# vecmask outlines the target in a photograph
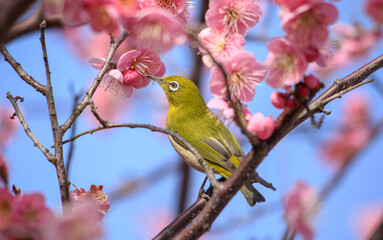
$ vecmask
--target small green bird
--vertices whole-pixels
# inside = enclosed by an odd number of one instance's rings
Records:
[[[184,139],[193,146],[206,161],[207,165],[212,167],[214,172],[219,174],[227,179],[238,166],[245,156],[243,151],[234,137],[231,133],[215,114],[213,114],[207,106],[196,85],[190,80],[184,77],[178,76],[169,76],[162,78],[154,76],[146,76],[159,83],[164,91],[169,102],[169,109],[166,124],[166,128],[171,131],[176,131]],[[196,156],[175,139],[169,135],[170,142],[177,152],[189,166],[201,172],[205,172],[201,165],[200,165]],[[240,190],[243,195],[250,206],[254,206],[258,202],[264,202],[265,198],[252,186],[252,183],[247,183]]]

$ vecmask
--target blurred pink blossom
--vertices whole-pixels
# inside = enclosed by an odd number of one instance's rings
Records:
[[[255,134],[260,140],[265,140],[269,138],[273,133],[275,128],[275,125],[272,116],[264,117],[262,113],[256,113],[249,119],[247,129],[251,132]]]
[[[379,23],[383,23],[383,1],[381,0],[366,0],[365,3],[365,7],[366,11],[371,18],[375,21]]]
[[[112,69],[107,72],[102,80],[102,85],[106,91],[110,91],[116,95],[120,94],[129,97],[132,95],[133,88],[139,89],[147,86],[150,82],[146,75],[164,76],[166,70],[165,65],[161,61],[158,55],[151,49],[137,48],[139,49],[129,51],[122,55],[118,61],[117,65],[117,69]],[[94,68],[99,69],[105,60],[103,59],[94,58],[89,61]]]
[[[369,104],[368,99],[366,95],[354,95],[346,99],[340,125],[338,126],[336,131],[322,143],[321,154],[326,162],[338,168],[342,167],[350,161],[355,154],[364,148],[370,137],[371,128]]]
[[[336,8],[333,4],[319,1],[307,1],[293,10],[286,8],[282,8],[280,14],[282,23],[282,27],[293,44],[302,48],[306,48],[312,46],[319,48],[327,41],[328,35],[328,31],[327,26],[334,23],[338,17],[338,12]]]
[[[224,32],[233,33],[238,33],[244,36],[247,34],[249,28],[254,26],[258,23],[260,18],[262,15],[262,11],[260,7],[255,0],[210,0],[209,3],[209,8],[205,15],[206,23],[208,27],[215,28],[221,31],[224,30]]]
[[[228,75],[228,85],[231,91],[232,97],[234,101],[234,97],[238,98],[240,101],[249,102],[252,100],[255,94],[255,90],[254,86],[259,84],[265,77],[267,72],[264,64],[256,60],[255,56],[252,53],[244,51],[239,51],[229,59],[223,62],[223,67]],[[219,68],[216,65],[212,70],[212,76],[210,80],[209,87],[213,95],[217,96],[226,97],[226,88],[224,76]]]
[[[243,45],[245,44],[245,40],[243,36],[239,34],[233,33],[235,34],[229,34],[224,31],[210,28],[204,28],[198,35],[198,39],[203,46],[207,48],[214,58],[219,62],[223,61],[229,57],[233,55],[238,51],[243,51],[244,49]],[[201,53],[207,54],[207,51],[203,48],[199,46]]]
[[[213,97],[207,104],[208,108],[218,109],[218,115],[222,115],[223,119],[229,122],[229,123],[234,122],[234,119],[235,115],[234,110],[228,100],[224,98],[220,97]],[[242,109],[246,120],[249,120],[252,115],[249,109],[248,109],[247,105],[243,104],[242,105]]]
[[[88,240],[97,239],[101,237],[103,233],[100,222],[98,216],[98,211],[94,204],[85,201],[80,204],[70,211],[68,211],[63,215],[58,216],[56,220],[52,222],[49,228],[45,231],[45,235],[46,239],[65,240],[71,239],[72,240]],[[66,207],[71,208],[71,205]]]
[[[5,239],[44,239],[43,236],[45,231],[54,220],[54,214],[45,204],[45,199],[40,193],[23,194],[20,196],[15,197],[8,193],[3,188],[0,192],[0,200],[2,208],[1,220],[0,237],[5,237]]]
[[[326,52],[324,62],[325,60],[326,65],[324,66],[313,65],[312,68],[316,73],[316,74],[327,75],[332,72],[351,63],[353,61],[365,55],[370,52],[372,48],[376,46],[382,35],[380,31],[372,30],[367,30],[356,24],[352,25],[341,23],[334,25],[333,30],[338,36],[336,40],[339,43],[331,48],[325,48]]]
[[[18,120],[16,116],[13,120],[10,118],[14,112],[13,110],[0,106],[0,150],[11,142],[16,130],[18,125],[17,126]]]
[[[312,226],[311,222],[313,213],[315,212],[316,195],[313,188],[308,185],[304,182],[298,181],[290,191],[288,191],[283,200],[283,204],[285,213],[285,218],[288,224],[289,228],[301,235],[305,240],[309,240],[313,239],[314,235]]]
[[[7,163],[4,158],[3,155],[0,149],[0,178],[3,183],[7,186],[8,184],[8,178],[9,176]],[[0,182],[0,186],[2,185]]]
[[[116,5],[117,1],[99,0],[65,0],[63,11],[63,19],[66,24],[72,27],[76,27],[84,24],[89,23],[92,29],[97,32],[106,31],[112,33],[116,30],[118,26],[119,16],[119,10],[116,6],[121,7],[120,5]]]
[[[270,51],[267,57],[266,61],[266,65],[269,71],[268,77],[266,81],[269,85],[275,88],[282,88],[291,86],[301,81],[303,77],[307,67],[307,62],[304,55],[300,50],[293,46],[287,38],[283,37],[278,37],[270,40],[267,45],[268,50]]]
[[[352,218],[354,227],[357,233],[359,239],[365,240],[373,238],[371,238],[374,232],[376,231],[383,220],[383,207],[382,203],[373,203],[375,204],[370,204],[361,208],[358,209],[357,216]]]
[[[273,1],[275,4],[284,8],[288,8],[289,10],[293,11],[299,7],[306,4],[311,4],[316,3],[323,2],[323,0],[273,0]]]
[[[154,48],[158,51],[166,51],[171,49],[175,45],[183,44],[186,39],[183,28],[183,24],[180,19],[173,15],[171,11],[163,8],[156,8],[144,8],[135,15],[131,17],[123,18],[123,25],[126,30],[131,32],[130,41],[134,41],[139,46],[146,48]]]
[[[7,188],[0,187],[0,238],[1,236],[3,231],[7,228],[11,221],[12,211],[12,207],[14,198],[15,198],[13,194],[11,194]]]

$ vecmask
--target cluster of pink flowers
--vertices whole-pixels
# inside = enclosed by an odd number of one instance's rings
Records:
[[[132,96],[133,88],[139,89],[148,86],[150,82],[150,79],[144,76],[149,75],[164,76],[166,69],[160,58],[153,49],[138,48],[137,50],[131,50],[123,54],[118,60],[116,69],[112,69],[107,72],[102,80],[101,86],[104,86],[106,91],[110,91],[116,95],[120,94],[128,97]],[[89,61],[93,67],[97,69],[101,69],[105,61],[104,59],[97,58],[93,58]]]
[[[204,54],[203,59],[206,66],[212,69],[212,75],[209,84],[210,91],[214,95],[213,99],[209,101],[208,106],[212,108],[217,108],[222,113],[225,120],[232,122],[234,117],[234,111],[227,98],[227,89],[224,75],[221,68],[216,63],[218,62],[223,68],[227,76],[227,81],[232,100],[237,101],[250,102],[254,98],[255,92],[255,86],[259,84],[265,77],[267,72],[263,63],[259,62],[253,54],[244,50],[245,38],[249,29],[257,24],[262,15],[262,11],[259,5],[253,0],[249,1],[241,0],[213,0],[209,2],[209,8],[205,16],[207,27],[199,33],[198,38],[201,45],[199,50]],[[245,104],[241,104],[244,112],[246,121],[249,121],[249,130],[256,134],[261,139],[266,139],[271,136],[274,130],[274,123],[271,116],[266,118],[260,113],[253,116]]]
[[[255,94],[255,90],[254,86],[259,84],[266,77],[266,71],[265,67],[261,62],[257,61],[253,54],[244,50],[245,41],[244,37],[247,33],[249,28],[256,25],[262,15],[262,11],[258,4],[254,1],[234,0],[227,0],[223,1],[217,0],[213,0],[209,2],[209,8],[205,16],[207,27],[199,33],[198,38],[201,44],[200,49],[204,56],[204,61],[207,66],[212,68],[212,78],[211,76],[209,87],[214,96],[221,98],[226,98],[227,94],[224,76],[220,68],[216,66],[210,57],[210,53],[215,61],[219,62],[226,72],[227,76],[228,84],[233,100],[237,99],[246,102],[250,102],[253,98]]]
[[[75,197],[69,205],[64,210],[64,215],[55,216],[53,212],[46,206],[44,196],[39,193],[35,193],[15,195],[10,192],[7,188],[0,188],[0,239],[55,239],[62,240],[66,239],[83,240],[93,239],[102,236],[101,221],[106,212],[106,204],[109,209],[109,203],[101,191],[102,187],[92,187],[89,193],[82,190],[77,190],[72,193]],[[91,197],[84,197],[86,195]]]
[[[324,47],[329,35],[328,26],[336,21],[338,17],[338,12],[336,8],[333,4],[324,2],[323,0],[303,0],[299,1],[277,0],[274,2],[281,7],[280,13],[282,28],[288,36],[275,38],[269,41],[267,47],[270,52],[266,60],[266,65],[269,71],[269,75],[266,81],[269,85],[275,88],[289,88],[293,85],[298,83],[303,78],[309,63],[314,62],[320,65],[325,65],[324,59],[321,53],[323,47]]]
[[[283,200],[283,205],[285,213],[285,218],[287,222],[290,229],[302,235],[303,239],[308,240],[313,240],[314,234],[311,222],[312,222],[313,214],[315,213],[315,209],[316,195],[314,189],[304,182],[298,181],[291,190],[288,191]]]
[[[371,133],[371,125],[369,103],[367,96],[360,94],[353,94],[350,99],[346,99],[342,116],[341,122],[334,134],[323,142],[321,148],[321,154],[325,160],[325,161],[338,168],[342,167],[350,161],[352,157],[362,149],[366,145]]]
[[[89,24],[93,30],[97,32],[106,31],[110,33],[114,33],[119,30],[121,23],[127,31],[131,32],[131,37],[130,41],[134,41],[138,45],[147,48],[153,47],[157,50],[169,50],[175,45],[183,43],[186,39],[183,30],[184,23],[187,23],[189,2],[185,0],[133,0],[129,1],[115,0],[62,0],[60,4],[56,4],[55,7],[49,6],[50,12],[60,13],[64,22],[69,26],[74,27]]]

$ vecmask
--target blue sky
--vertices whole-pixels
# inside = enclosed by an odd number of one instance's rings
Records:
[[[324,137],[330,135],[341,115],[341,104],[347,96],[328,105],[327,109],[333,112],[327,117],[321,130],[315,130],[307,122],[290,134],[273,149],[259,168],[259,173],[277,188],[277,192],[258,187],[267,199],[266,203],[250,208],[241,195],[237,195],[227,206],[214,224],[208,239],[280,239],[285,228],[280,202],[284,194],[298,180],[306,181],[319,190],[335,172],[323,163],[318,155],[320,143]],[[143,129],[118,129],[105,132],[100,132],[77,139],[70,179],[76,186],[88,189],[91,184],[104,185],[104,190],[107,194],[113,192],[123,182],[133,178],[147,175],[154,169],[164,166],[171,168],[178,165],[180,160],[168,141],[166,136]],[[379,204],[383,208],[383,191],[381,187],[383,176],[380,170],[383,166],[381,162],[383,138],[380,136],[358,156],[357,160],[338,187],[320,209],[314,221],[316,239],[358,239],[353,227],[363,207],[370,204]],[[134,195],[112,203],[110,212],[105,220],[105,239],[148,239],[156,232],[155,227],[161,220],[165,222],[175,217],[180,176],[174,171]],[[59,212],[61,199],[54,167],[32,143],[20,126],[11,145],[4,150],[10,169],[10,183],[20,187],[23,192],[42,192],[51,208]],[[48,30],[46,37],[54,91],[60,124],[69,116],[72,103],[71,83],[77,92],[87,87],[98,72],[74,55],[62,34],[54,30]],[[0,90],[0,105],[10,107],[10,103],[5,97],[8,90],[14,95],[25,97],[25,101],[20,105],[28,123],[39,140],[46,146],[52,146],[52,137],[45,99],[21,80],[5,61],[0,60],[0,68],[2,83]],[[163,112],[159,111],[156,102],[164,101],[165,97],[159,86],[150,84],[147,88],[134,92],[135,97],[126,100],[129,104],[123,112],[120,122],[157,124]],[[19,61],[27,72],[45,85],[45,73],[38,34],[34,33],[14,41],[7,46],[14,58]],[[192,53],[185,44],[162,56],[168,70],[166,74],[187,74],[191,66],[187,56]],[[353,1],[351,7],[347,1],[335,2],[340,12],[340,20],[350,22],[360,21],[367,26],[371,26],[371,22],[362,11],[362,1]],[[261,112],[265,115],[271,114],[276,118],[280,112],[273,108],[269,100],[272,89],[264,83],[256,88],[257,95],[249,107],[252,112]],[[383,117],[382,98],[371,83],[357,90],[370,96],[374,115],[372,120],[377,121]],[[381,41],[369,55],[350,66],[340,70],[332,79],[346,76],[357,68],[382,54],[383,45]],[[196,199],[198,190],[205,175],[192,170],[192,184],[188,202],[188,206]],[[253,52],[259,60],[264,61],[267,53],[264,42],[247,44],[246,49]],[[245,225],[223,232],[218,230],[226,226],[232,217],[249,217]],[[275,11],[268,32],[269,37],[279,36],[283,34],[279,28],[279,22]],[[95,126],[87,117],[79,117],[78,132],[85,131]],[[207,88],[210,73],[205,69],[202,91],[206,101],[212,97]],[[378,82],[382,80],[382,70],[373,75]],[[257,35],[261,28],[262,22],[250,32]],[[242,146],[245,152],[249,151],[249,145],[245,143]],[[257,217],[262,208],[266,213]],[[233,131],[238,136],[238,130]]]

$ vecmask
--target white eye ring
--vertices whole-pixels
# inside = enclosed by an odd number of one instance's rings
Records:
[[[169,88],[171,91],[177,91],[179,88],[179,83],[176,81],[172,81],[171,83],[170,81]]]

